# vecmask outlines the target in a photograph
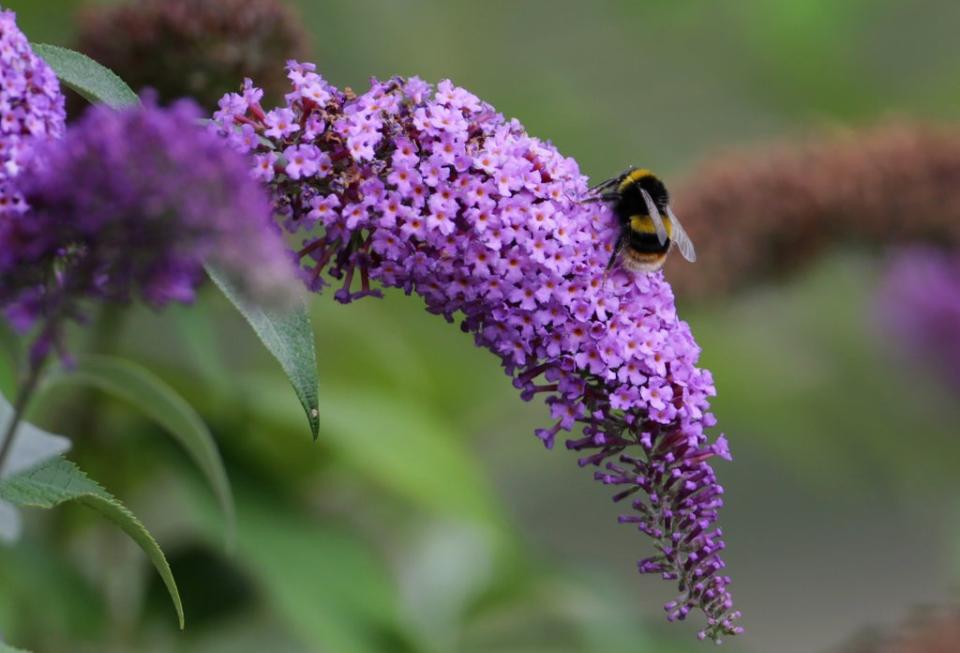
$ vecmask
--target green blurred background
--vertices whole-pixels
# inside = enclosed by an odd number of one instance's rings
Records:
[[[468,338],[402,295],[342,307],[323,295],[313,301],[321,375],[322,431],[314,445],[283,375],[227,303],[210,291],[193,309],[132,313],[116,324],[119,351],[145,363],[189,398],[212,427],[226,459],[238,500],[238,540],[233,553],[224,553],[222,523],[210,493],[184,455],[129,406],[101,398],[93,425],[75,417],[89,413],[88,396],[60,392],[47,398],[33,420],[76,438],[74,458],[137,512],[168,552],[184,598],[189,628],[180,635],[162,589],[139,550],[79,508],[31,517],[24,542],[0,553],[0,630],[33,651],[343,652],[685,652],[705,649],[695,638],[696,624],[666,625],[660,605],[673,596],[670,585],[633,571],[648,542],[617,521],[608,493],[562,449],[546,453],[531,431],[547,420],[543,405],[522,403],[492,356],[473,348]],[[632,163],[655,167],[670,183],[717,149],[801,134],[822,126],[870,124],[890,115],[953,120],[960,98],[960,5],[953,0],[741,0],[735,3],[654,0],[449,2],[441,0],[299,1],[319,70],[334,84],[363,88],[369,76],[418,75],[429,81],[450,77],[575,158],[591,177],[604,178]],[[897,623],[918,605],[952,602],[960,569],[959,410],[956,395],[898,358],[876,328],[872,300],[881,260],[861,252],[835,251],[787,281],[698,305],[681,303],[720,389],[714,407],[736,457],[717,470],[727,490],[722,520],[728,543],[726,558],[746,634],[724,644],[729,653],[827,651],[867,628]],[[31,40],[70,45],[77,0],[6,0]]]

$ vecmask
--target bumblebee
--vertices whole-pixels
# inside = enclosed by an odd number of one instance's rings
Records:
[[[649,170],[631,167],[619,176],[605,181],[591,188],[592,200],[609,202],[621,229],[608,264],[608,270],[615,264],[618,258],[625,269],[635,272],[655,272],[663,266],[673,244],[687,261],[694,262],[696,258],[694,246],[669,205],[669,194],[664,184]]]

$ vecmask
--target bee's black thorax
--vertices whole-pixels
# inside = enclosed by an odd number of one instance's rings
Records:
[[[661,243],[654,231],[638,231],[631,228],[631,219],[636,216],[649,217],[649,210],[641,192],[641,188],[650,195],[661,214],[665,214],[669,200],[669,194],[664,184],[650,172],[645,170],[633,170],[624,174],[618,186],[618,197],[611,207],[623,230],[624,245],[640,254],[665,255],[671,246],[669,241]]]
[[[614,203],[612,208],[621,224],[625,225],[629,223],[631,216],[648,216],[648,209],[641,192],[641,188],[649,194],[660,212],[665,213],[669,200],[669,194],[664,184],[652,174],[646,171],[634,171],[624,175],[619,185],[618,192],[618,198]]]

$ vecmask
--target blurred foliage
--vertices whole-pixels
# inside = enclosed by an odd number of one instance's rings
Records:
[[[714,372],[720,393],[714,404],[724,430],[763,442],[797,467],[800,473],[823,482],[830,477],[830,490],[869,492],[878,484],[898,484],[901,490],[919,496],[936,493],[953,478],[960,451],[957,427],[960,422],[960,407],[950,387],[941,387],[922,370],[905,364],[896,350],[889,350],[876,319],[871,291],[878,277],[877,265],[861,257],[833,255],[798,280],[767,287],[729,307],[690,311],[688,315],[703,351],[703,364]]]
[[[139,520],[118,500],[98,484],[90,479],[73,463],[63,458],[55,458],[30,468],[25,472],[5,477],[0,484],[0,495],[6,501],[19,507],[51,509],[67,502],[74,502],[94,510],[123,530],[144,552],[153,564],[168,590],[176,611],[180,628],[185,624],[180,596],[170,568],[165,556],[154,539]],[[19,429],[18,438],[25,438],[25,429]]]
[[[300,407],[278,367],[226,301],[210,292],[194,309],[129,314],[116,342],[91,337],[94,351],[131,356],[169,383],[196,407],[220,445],[237,496],[238,540],[234,555],[222,552],[222,517],[197,471],[157,427],[120,402],[105,397],[90,406],[66,388],[53,392],[31,418],[75,437],[78,463],[132,508],[162,543],[182,588],[189,628],[178,635],[160,586],[137,550],[79,510],[32,516],[24,543],[0,552],[0,630],[12,643],[35,651],[368,652],[696,651],[694,628],[660,623],[667,588],[633,573],[646,541],[615,522],[616,510],[566,451],[544,452],[531,431],[547,418],[542,404],[522,404],[492,357],[474,349],[462,333],[400,295],[344,307],[323,296],[313,301],[321,384],[321,437],[311,445]],[[450,76],[574,157],[591,176],[605,177],[632,163],[652,165],[671,180],[713,149],[789,135],[826,124],[866,124],[890,114],[952,119],[960,102],[960,6],[952,0],[796,0],[725,3],[653,0],[451,3],[438,0],[327,2],[297,2],[325,77],[361,89],[369,75],[416,74],[431,81]],[[716,412],[736,458],[718,471],[728,490],[724,514],[731,576],[748,632],[725,650],[788,653],[825,650],[870,623],[898,623],[912,603],[947,600],[960,565],[956,470],[960,416],[957,399],[896,355],[875,329],[871,300],[878,262],[859,252],[837,252],[799,277],[726,301],[682,306],[717,380]],[[78,0],[8,0],[32,40],[67,45]],[[0,388],[10,389],[14,373],[1,352]],[[10,341],[0,330],[0,353]]]

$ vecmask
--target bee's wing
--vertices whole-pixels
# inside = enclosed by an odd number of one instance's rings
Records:
[[[644,188],[639,188],[645,202],[648,212],[654,224],[659,243],[662,245],[666,243],[668,239],[668,235],[663,220],[655,203],[649,193]]]
[[[668,205],[667,210],[667,215],[671,221],[672,231],[672,240],[677,246],[681,254],[688,262],[696,262],[696,254],[694,245],[670,207]]]

